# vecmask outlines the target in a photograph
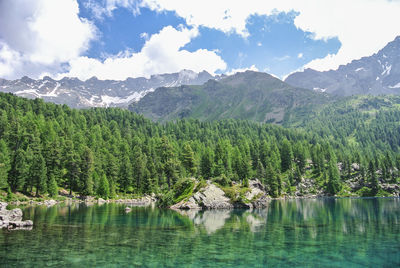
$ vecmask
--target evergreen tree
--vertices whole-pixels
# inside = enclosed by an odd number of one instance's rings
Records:
[[[334,195],[338,193],[341,190],[340,175],[337,165],[335,156],[330,158],[328,165],[328,169],[327,174],[328,178],[327,187],[327,192],[332,195]]]
[[[201,169],[201,173],[202,177],[206,179],[210,179],[213,175],[214,167],[214,158],[213,153],[210,148],[206,148],[206,149],[203,154],[201,160],[201,165],[200,163]]]
[[[186,170],[190,176],[194,176],[196,174],[197,170],[195,160],[194,153],[189,143],[186,143],[183,148],[182,157],[182,163]]]
[[[257,171],[256,175],[259,180],[263,183],[264,183],[265,173],[265,169],[261,161],[259,160],[261,159],[257,159]]]
[[[129,156],[125,154],[125,155],[122,156],[121,166],[120,164],[119,179],[120,189],[121,191],[126,193],[132,186],[133,180],[133,171],[131,162]]]
[[[10,158],[7,145],[3,139],[0,139],[0,189],[4,189],[8,188],[8,171],[9,171],[11,167],[10,164]]]
[[[72,141],[68,140],[66,143],[66,151],[67,151],[65,159],[65,164],[66,172],[64,176],[65,180],[65,186],[71,191],[69,191],[71,196],[72,195],[72,191],[75,190],[79,190],[78,186],[79,184],[79,177],[80,173],[79,160],[80,158],[75,151],[74,148]]]
[[[134,150],[134,155],[133,160],[134,158],[133,167],[133,171],[136,191],[139,193],[143,193],[143,191],[145,187],[145,180],[147,172],[146,166],[146,162],[147,160],[145,155],[144,155],[139,147],[135,147]]]
[[[378,193],[379,189],[379,183],[378,179],[376,175],[375,165],[373,161],[371,160],[369,163],[369,167],[368,169],[370,177],[371,193],[372,196],[374,196]]]
[[[10,171],[9,170],[8,182],[11,189],[14,192],[19,189],[23,189],[23,187],[25,192],[26,190],[25,183],[27,179],[29,170],[29,166],[27,164],[26,154],[25,151],[21,148],[19,148],[14,155]]]
[[[103,198],[106,199],[110,198],[110,192],[109,183],[107,178],[105,174],[103,174],[100,178],[99,186],[97,192],[98,195]]]
[[[279,195],[279,188],[277,176],[276,172],[273,169],[272,165],[269,163],[267,163],[266,170],[266,176],[265,180],[267,184],[269,191],[270,196],[273,197],[278,197]]]
[[[51,197],[56,197],[58,194],[58,188],[56,180],[53,174],[51,174],[48,182],[48,192]]]
[[[92,175],[94,163],[93,154],[91,150],[86,146],[84,149],[82,156],[80,170],[80,178],[81,182],[80,186],[81,192],[84,195],[92,195],[93,193],[93,182]]]
[[[292,165],[293,157],[294,159],[293,154],[290,142],[286,139],[282,142],[281,157],[281,168],[282,172],[284,172],[290,169],[291,169]]]

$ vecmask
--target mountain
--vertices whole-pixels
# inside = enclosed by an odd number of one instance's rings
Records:
[[[343,96],[366,94],[378,95],[383,94],[400,94],[400,36],[393,41],[389,43],[377,53],[371,56],[362,58],[358,60],[354,60],[350,63],[346,65],[342,65],[336,70],[321,72],[310,69],[307,69],[302,72],[297,72],[292,74],[286,78],[285,82],[293,86],[311,89],[315,91],[320,91]]]
[[[42,79],[35,80],[25,76],[17,80],[11,80],[0,79],[0,92],[10,92],[16,95],[29,98],[41,98],[47,101],[59,104],[66,104],[73,108],[104,107],[127,107],[131,103],[139,100],[145,95],[159,87],[169,87],[178,86],[184,84],[193,85],[202,84],[214,77],[205,71],[198,73],[188,70],[184,70],[178,73],[154,75],[149,78],[128,78],[124,81],[106,80],[100,80],[95,77],[82,81],[76,78],[64,78],[60,80],[54,80],[47,76]]]
[[[229,118],[242,119],[246,119],[258,122],[266,122],[283,123],[288,121],[293,113],[298,115],[307,113],[312,107],[318,104],[327,102],[331,99],[327,94],[315,92],[305,89],[293,87],[274,77],[269,74],[251,71],[247,71],[222,78],[218,80],[210,80],[202,85],[193,86],[185,85],[178,87],[161,88],[144,96],[140,101],[131,105],[130,109],[156,121],[165,121],[188,117],[195,118],[205,121]]]

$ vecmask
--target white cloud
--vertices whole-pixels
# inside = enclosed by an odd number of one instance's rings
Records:
[[[95,27],[88,21],[78,18],[79,8],[77,0],[38,0],[34,1],[24,0],[14,0],[12,1],[0,1],[0,77],[9,78],[15,78],[23,75],[40,76],[41,73],[59,71],[62,69],[62,64],[78,56],[88,49],[89,43],[95,36]]]
[[[79,17],[79,6],[76,0],[8,0],[0,0],[0,78],[15,78],[25,75],[36,77],[48,74],[55,76],[65,74],[86,78],[95,75],[101,78],[123,79],[129,76],[147,76],[154,73],[179,71],[183,69],[191,69],[197,71],[205,70],[212,72],[225,69],[226,65],[217,52],[203,49],[190,52],[181,48],[198,35],[197,28],[201,26],[218,29],[226,33],[236,33],[246,38],[249,34],[246,28],[246,23],[250,15],[271,15],[280,12],[297,11],[298,15],[293,22],[299,29],[309,32],[314,39],[326,40],[335,36],[343,44],[337,54],[314,60],[304,66],[321,70],[327,70],[349,62],[354,59],[372,54],[400,34],[400,1],[372,0],[271,0],[267,1],[249,0],[245,2],[228,0],[184,0],[86,0],[85,5],[93,10],[96,16],[110,16],[118,8],[127,8],[137,15],[142,7],[148,7],[158,12],[171,11],[185,19],[190,29],[166,27],[157,34],[150,36],[141,35],[147,41],[140,52],[124,51],[116,55],[108,57],[102,61],[81,56],[87,51],[90,41],[96,38],[96,28],[92,23]]]
[[[257,67],[254,65],[251,66],[246,68],[243,68],[233,69],[226,73],[227,75],[231,75],[235,74],[239,72],[252,71],[259,71]]]
[[[303,53],[299,53],[297,56],[297,58],[301,59],[301,57],[302,59],[304,55],[303,54]]]
[[[140,14],[139,3],[141,1],[133,0],[88,0],[84,2],[85,7],[91,10],[93,15],[98,19],[102,19],[104,17],[102,16],[107,16],[111,17],[114,10],[118,8],[125,8],[130,9],[133,13],[135,15]]]
[[[324,0],[271,0],[267,1],[251,0],[243,1],[220,0],[216,1],[212,0],[188,0],[184,1],[176,0],[143,0],[142,5],[158,11],[175,11],[177,15],[183,17],[189,25],[198,26],[203,26],[220,30],[227,33],[235,32],[245,37],[249,36],[246,27],[246,21],[250,15],[269,15],[279,12],[286,12],[295,11],[299,13],[294,22],[299,29],[313,33],[312,38],[326,40],[333,37],[337,37],[343,45],[336,55],[329,55],[324,58],[313,61],[305,66],[320,70],[335,69],[341,64],[345,64],[356,58],[371,55],[400,34],[400,15],[400,1],[374,0]]]
[[[291,58],[289,55],[285,55],[281,57],[275,57],[274,59],[279,61],[283,61],[287,60]]]
[[[86,57],[80,57],[70,61],[70,68],[69,72],[58,75],[61,76],[69,76],[78,77],[81,79],[87,79],[93,76],[96,76],[101,79],[115,79],[122,80],[128,77],[149,76],[153,74],[164,73],[177,72],[185,69],[189,69],[198,72],[205,70],[212,74],[217,70],[222,70],[226,69],[226,63],[213,51],[202,49],[192,52],[180,49],[183,47],[199,34],[197,28],[189,29],[182,27],[176,29],[171,26],[164,27],[158,34],[152,35],[146,42],[141,51],[137,53],[127,51],[116,56],[107,58],[103,61]]]

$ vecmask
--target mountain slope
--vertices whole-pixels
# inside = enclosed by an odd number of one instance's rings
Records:
[[[296,87],[308,88],[317,91],[322,91],[336,95],[345,96],[360,94],[370,94],[374,95],[385,94],[400,94],[400,36],[393,41],[389,43],[381,50],[377,53],[371,56],[362,58],[358,60],[354,60],[349,64],[340,66],[337,70],[332,70],[323,72],[319,72],[311,69],[307,69],[302,72],[297,72],[292,74],[286,78],[285,82]]]
[[[184,84],[194,85],[201,84],[213,78],[209,73],[205,72],[197,73],[188,70],[184,70],[178,73],[154,75],[149,78],[129,78],[123,81],[107,80],[100,80],[94,77],[85,81],[82,81],[76,78],[64,78],[60,80],[54,80],[48,76],[38,80],[31,79],[27,77],[12,81],[0,79],[0,92],[10,92],[16,95],[29,98],[41,98],[47,101],[59,104],[66,104],[73,108],[104,107],[126,107],[132,102],[137,101],[149,92],[153,91],[157,88],[162,86],[166,87],[177,86]]]
[[[130,109],[145,116],[157,121],[164,121],[187,117],[196,118],[207,121],[227,118],[246,119],[258,122],[269,122],[282,123],[288,121],[291,113],[305,113],[315,105],[329,101],[331,98],[325,94],[313,92],[305,89],[295,88],[268,74],[250,71],[246,71],[218,80],[210,80],[203,85],[197,86],[186,86],[166,88],[161,88],[154,92],[148,94],[137,103],[132,104]]]

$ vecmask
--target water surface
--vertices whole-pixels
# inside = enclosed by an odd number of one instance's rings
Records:
[[[266,209],[260,210],[192,211],[181,212],[152,208],[134,207],[130,213],[125,213],[125,205],[109,204],[88,206],[81,204],[55,206],[50,208],[44,207],[33,207],[24,209],[24,218],[34,220],[34,228],[30,231],[21,230],[15,231],[0,230],[0,267],[58,267],[62,266],[73,267],[237,267],[366,267],[400,267],[400,200],[395,198],[381,198],[379,199],[327,199],[305,200],[273,200]]]

